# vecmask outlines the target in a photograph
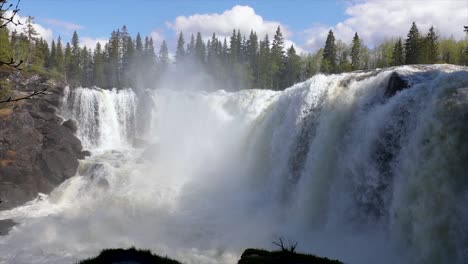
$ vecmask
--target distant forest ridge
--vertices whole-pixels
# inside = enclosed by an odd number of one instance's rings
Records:
[[[222,82],[226,90],[236,90],[242,88],[266,88],[276,90],[284,89],[298,82],[303,81],[318,73],[339,73],[357,70],[363,70],[408,64],[421,64],[446,63],[462,65],[468,65],[468,46],[466,40],[456,40],[452,38],[441,38],[432,27],[426,32],[420,32],[413,21],[406,38],[391,38],[372,49],[368,48],[357,32],[349,46],[340,40],[336,40],[332,30],[329,31],[324,47],[313,53],[298,55],[294,46],[285,47],[283,35],[279,26],[271,40],[269,35],[259,37],[254,30],[247,34],[234,29],[230,38],[219,39],[214,32],[212,37],[205,41],[199,32],[186,39],[182,32],[179,35],[174,59],[170,59],[167,43],[163,41],[156,53],[152,37],[142,38],[139,32],[133,40],[126,26],[112,32],[110,38],[103,46],[99,42],[93,50],[88,47],[80,48],[78,35],[75,31],[70,42],[64,43],[60,37],[49,45],[44,39],[40,38],[33,26],[34,18],[28,17],[24,32],[10,31],[5,27],[0,29],[0,60],[7,61],[11,59],[23,60],[22,69],[27,72],[46,74],[63,80],[74,86],[96,86],[104,88],[143,87],[154,87],[156,81],[166,73],[170,64],[175,64],[175,71],[183,75],[185,65],[191,65],[206,72],[216,81]]]

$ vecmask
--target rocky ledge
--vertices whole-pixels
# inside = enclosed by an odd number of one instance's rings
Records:
[[[10,77],[10,82],[15,86],[13,90],[14,96],[29,94],[34,90],[42,90],[47,87],[47,95],[13,103],[0,104],[0,210],[8,209],[24,203],[34,198],[40,193],[48,193],[54,188],[65,180],[75,175],[78,165],[78,159],[84,158],[81,142],[75,135],[76,131],[76,123],[72,121],[65,121],[56,113],[60,104],[62,90],[65,85],[46,79],[37,77],[25,79],[17,76]]]

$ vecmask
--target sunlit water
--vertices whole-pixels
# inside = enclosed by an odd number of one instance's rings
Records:
[[[78,136],[93,155],[81,162],[78,174],[58,187],[49,195],[42,195],[26,205],[0,213],[0,219],[10,218],[19,223],[8,235],[0,238],[0,263],[70,263],[95,255],[103,248],[136,246],[189,263],[236,263],[243,249],[250,247],[274,249],[272,242],[279,237],[298,242],[298,250],[338,259],[351,263],[467,263],[468,256],[468,72],[466,68],[445,65],[426,68],[400,67],[395,70],[408,79],[412,86],[392,97],[384,96],[391,70],[369,73],[351,73],[331,76],[319,75],[281,92],[262,90],[246,90],[234,93],[223,92],[181,91],[161,89],[153,92],[154,112],[147,120],[151,128],[144,148],[133,148],[131,138],[138,133],[135,122],[137,98],[131,90],[111,91],[83,88],[65,91],[62,113],[66,118],[72,117],[79,121]]]

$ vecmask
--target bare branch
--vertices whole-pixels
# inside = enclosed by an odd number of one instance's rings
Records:
[[[289,246],[287,247],[285,246],[282,238],[280,236],[278,239],[278,242],[274,241],[272,243],[277,246],[281,248],[281,251],[286,252],[294,253],[296,248],[298,244],[298,242],[295,242],[293,245],[291,241],[289,241]]]
[[[0,101],[0,105],[2,103],[14,102],[16,101],[32,99],[34,96],[45,95],[46,93],[47,88],[44,89],[40,91],[35,91],[32,93],[26,96],[13,99],[10,96],[8,99]]]
[[[6,0],[1,0],[0,11],[3,11],[0,15],[0,28],[6,27],[8,24],[12,24],[16,26],[21,25],[21,22],[18,20],[15,21],[15,17],[19,11],[20,11],[19,6],[21,0],[18,0],[16,4],[13,9],[13,4],[11,4],[5,9],[3,8],[4,6],[7,2]],[[8,17],[4,16],[4,15],[6,11],[10,11],[12,12],[10,16]]]
[[[23,62],[23,60],[18,61],[20,62],[15,62],[12,57],[9,62],[0,61],[0,66],[4,65],[21,70],[19,67],[20,67],[20,66]]]

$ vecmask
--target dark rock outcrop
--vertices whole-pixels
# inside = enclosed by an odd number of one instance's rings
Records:
[[[72,119],[70,119],[68,120],[64,122],[63,122],[62,126],[63,126],[71,130],[72,132],[72,133],[76,134],[76,133],[78,129],[78,125],[76,121]]]
[[[12,208],[36,197],[39,192],[47,193],[65,180],[75,175],[78,165],[78,159],[84,157],[80,140],[74,134],[74,130],[62,125],[63,119],[56,114],[60,101],[62,89],[56,86],[47,87],[48,94],[46,96],[3,106],[7,108],[0,109],[0,201],[0,210]],[[27,85],[26,89],[34,84],[28,81],[24,81]],[[43,87],[43,82],[36,85]],[[39,77],[38,81],[45,81]]]
[[[8,234],[9,232],[17,223],[10,219],[6,219],[4,220],[0,220],[0,236],[3,236]]]
[[[405,89],[409,88],[409,86],[408,81],[402,78],[397,72],[393,72],[390,77],[388,83],[388,84],[385,90],[385,96],[387,97],[391,97],[395,95],[398,92]]]

